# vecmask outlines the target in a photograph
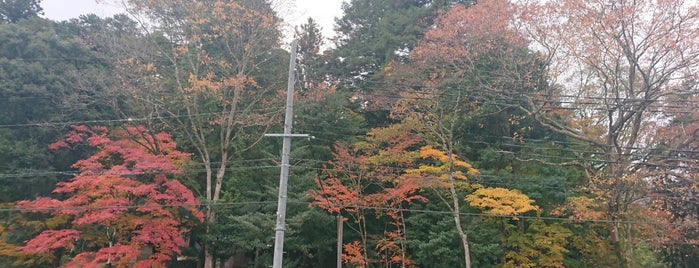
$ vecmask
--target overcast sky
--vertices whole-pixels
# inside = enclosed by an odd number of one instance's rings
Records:
[[[331,37],[334,20],[334,17],[341,15],[341,5],[344,0],[289,0],[289,3],[285,4],[284,10],[278,10],[281,16],[292,26],[304,23],[309,16],[318,22],[323,29],[324,36]],[[111,0],[101,0],[99,5],[95,0],[43,0],[42,5],[46,17],[55,20],[66,20],[71,18],[75,18],[82,14],[93,13],[104,17],[113,15],[121,11],[119,1]]]

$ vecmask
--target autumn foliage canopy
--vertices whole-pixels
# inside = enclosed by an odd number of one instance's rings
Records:
[[[164,267],[173,255],[181,253],[180,247],[186,246],[185,237],[188,227],[184,218],[203,220],[203,213],[197,210],[198,202],[191,191],[171,176],[182,174],[181,167],[189,160],[189,155],[176,150],[176,145],[169,134],[148,132],[142,127],[127,127],[122,130],[110,131],[104,127],[75,126],[62,140],[50,145],[51,149],[85,145],[96,148],[96,152],[84,159],[78,161],[72,166],[78,171],[71,180],[57,183],[53,193],[64,198],[41,197],[34,200],[18,202],[17,207],[25,211],[46,213],[66,219],[65,227],[46,230],[27,242],[20,250],[28,254],[51,254],[59,250],[70,251],[70,259],[63,267],[95,267],[110,263],[119,267]]]

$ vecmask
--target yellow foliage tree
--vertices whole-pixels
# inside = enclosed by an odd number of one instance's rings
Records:
[[[531,211],[540,212],[540,207],[533,205],[534,201],[518,190],[510,190],[505,188],[493,187],[488,187],[486,188],[481,188],[469,195],[464,199],[473,207],[483,210],[486,214],[507,216],[511,216],[517,221],[519,215]]]
[[[503,267],[510,268],[557,267],[563,267],[563,254],[567,251],[568,238],[573,235],[570,230],[557,223],[547,224],[541,219],[532,219],[527,227],[518,216],[531,211],[541,213],[539,206],[533,205],[534,201],[518,190],[495,187],[488,187],[479,189],[465,198],[470,205],[481,210],[487,214],[511,217],[518,222],[518,227],[506,224],[506,219],[501,220],[503,234],[510,248],[505,254],[505,263]]]
[[[420,157],[424,160],[428,160],[426,164],[421,164],[418,168],[405,170],[405,176],[417,176],[421,177],[423,186],[431,187],[436,186],[440,188],[448,189],[451,196],[451,203],[443,196],[439,196],[451,212],[454,218],[455,226],[460,237],[464,249],[465,267],[470,268],[470,253],[468,237],[461,227],[459,196],[458,198],[457,187],[463,189],[471,191],[474,188],[480,188],[480,185],[469,184],[467,175],[474,175],[479,173],[479,170],[475,168],[470,164],[462,160],[458,159],[457,155],[453,152],[452,145],[445,146],[444,144],[450,144],[451,139],[445,136],[451,137],[451,134],[446,134],[438,131],[438,136],[441,135],[443,143],[444,150],[437,149],[429,145],[423,146],[420,150]],[[446,130],[442,127],[441,130]]]
[[[438,165],[429,165],[425,164],[421,165],[416,169],[411,169],[406,171],[407,174],[411,174],[432,175],[444,181],[448,180],[448,169],[449,157],[444,151],[436,149],[430,145],[420,148],[420,157],[423,159],[430,159],[438,161]],[[453,178],[460,180],[467,181],[468,179],[466,175],[474,175],[479,173],[479,170],[475,168],[470,164],[462,160],[460,160],[454,155],[452,155],[452,162],[454,169],[452,173]]]
[[[507,239],[512,248],[505,253],[505,263],[503,267],[508,268],[558,267],[564,267],[563,262],[564,257],[563,254],[569,250],[566,249],[567,239],[573,235],[571,231],[557,223],[551,224],[546,224],[542,219],[536,219],[530,224],[525,232],[516,232],[510,235]]]

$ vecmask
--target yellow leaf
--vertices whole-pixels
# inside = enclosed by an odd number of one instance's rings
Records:
[[[524,194],[517,190],[510,190],[505,188],[493,187],[479,189],[464,198],[473,207],[481,209],[487,214],[509,216],[514,216],[513,219],[517,220],[517,216],[530,211],[538,211],[540,210],[538,206],[531,204],[535,202]]]

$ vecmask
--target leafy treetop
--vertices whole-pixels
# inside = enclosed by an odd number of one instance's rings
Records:
[[[76,250],[76,243],[81,243],[80,252],[67,262],[64,267],[78,267],[93,266],[111,263],[119,267],[164,267],[172,255],[181,253],[180,248],[186,245],[184,234],[187,230],[185,219],[192,217],[203,221],[203,214],[195,208],[200,205],[190,190],[176,180],[167,177],[181,173],[181,166],[188,161],[189,155],[176,150],[176,144],[168,134],[147,132],[143,127],[128,127],[118,131],[110,131],[105,127],[74,126],[65,138],[49,146],[53,149],[79,145],[86,145],[96,148],[96,152],[89,157],[78,161],[72,166],[79,170],[73,178],[65,182],[59,182],[53,192],[68,197],[64,199],[42,197],[29,201],[22,201],[17,204],[18,208],[33,212],[49,213],[58,216],[68,216],[72,219],[68,228],[62,229],[58,226],[53,230],[46,230],[27,242],[19,251],[29,254],[38,254],[63,249]],[[145,257],[142,252],[150,252]]]
[[[530,211],[540,211],[539,207],[531,204],[535,202],[534,201],[518,190],[513,190],[497,187],[485,187],[477,190],[473,193],[467,196],[465,199],[471,206],[481,209],[487,214],[509,216],[514,216],[513,219],[518,219],[517,216]]]
[[[40,4],[41,0],[0,0],[0,23],[15,23],[20,20],[33,17],[37,17],[38,15],[43,14],[43,10]]]

